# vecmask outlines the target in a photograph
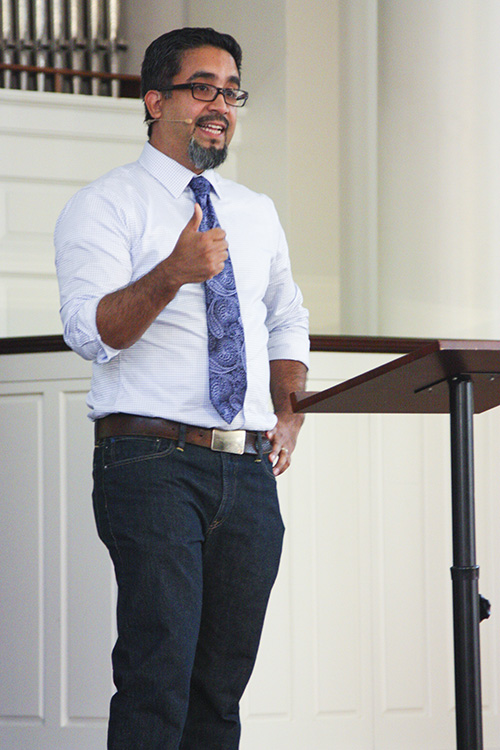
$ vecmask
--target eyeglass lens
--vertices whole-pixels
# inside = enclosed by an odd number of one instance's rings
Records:
[[[192,84],[191,88],[193,97],[196,99],[204,101],[214,101],[216,98],[219,92],[223,94],[224,99],[227,104],[234,106],[242,106],[246,103],[247,96],[246,92],[238,89],[228,88],[220,89],[217,87],[210,84],[204,84]]]

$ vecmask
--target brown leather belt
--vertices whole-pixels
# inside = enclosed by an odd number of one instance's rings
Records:
[[[257,455],[270,453],[272,449],[271,443],[264,433],[242,430],[230,431],[186,425],[173,421],[154,417],[148,417],[123,413],[114,413],[95,421],[95,436],[96,442],[105,438],[136,435],[172,439],[208,448],[217,451],[238,454],[248,453]]]

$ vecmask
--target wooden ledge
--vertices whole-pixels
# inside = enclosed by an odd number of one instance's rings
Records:
[[[382,337],[311,335],[310,339],[311,351],[316,352],[384,353],[404,354],[415,350],[429,343],[431,339],[423,339]],[[69,349],[61,335],[13,337],[0,338],[0,354],[17,354],[65,351]]]

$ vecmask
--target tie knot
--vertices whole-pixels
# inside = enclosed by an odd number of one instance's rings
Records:
[[[210,194],[211,188],[211,184],[207,179],[202,176],[192,178],[189,184],[197,200],[204,199]]]

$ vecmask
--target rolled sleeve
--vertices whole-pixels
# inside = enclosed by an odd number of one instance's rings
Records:
[[[303,305],[303,298],[300,290],[293,280],[287,245],[284,233],[280,225],[279,229],[278,250],[272,266],[270,282],[265,300],[268,312],[266,323],[269,332],[268,347],[269,360],[284,359],[289,359],[303,362],[305,366],[309,368],[309,327],[308,323],[309,315],[307,310]]]
[[[64,328],[63,333],[64,339],[70,348],[85,359],[94,361],[99,364],[107,362],[121,352],[106,345],[102,340],[97,329],[96,318],[97,307],[100,300],[94,298],[77,305],[68,306],[60,310]],[[77,308],[72,312],[71,307]]]
[[[63,325],[63,333],[66,343],[83,358],[104,364],[120,352],[108,346],[101,340],[96,323],[96,313],[99,302],[104,296],[130,283],[132,270],[130,257],[128,229],[117,204],[96,193],[83,189],[73,197],[63,210],[56,224],[54,239],[56,250],[56,265],[60,294],[60,313]]]

